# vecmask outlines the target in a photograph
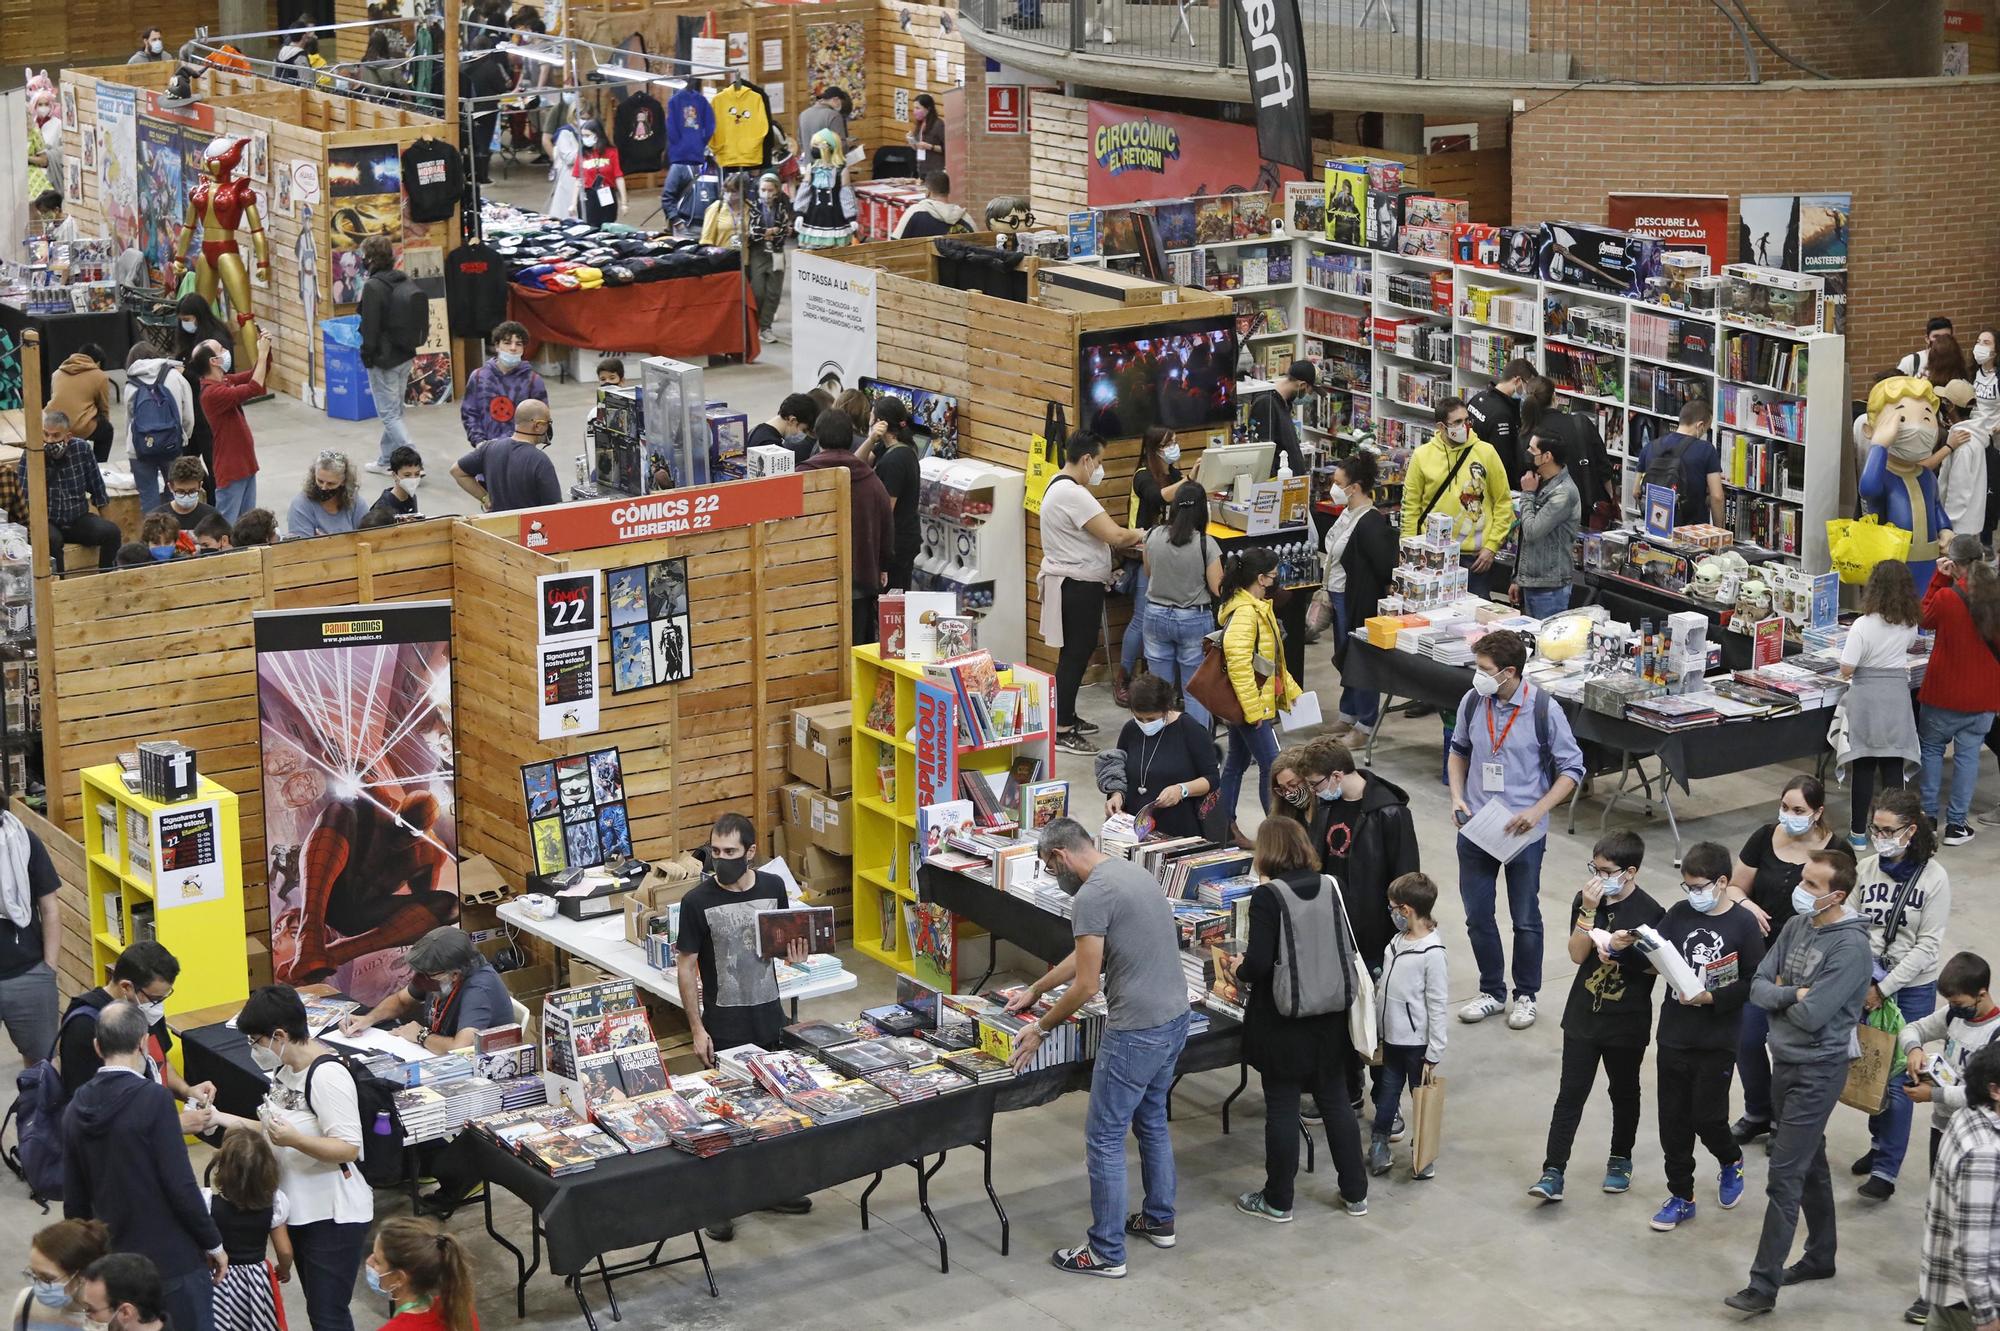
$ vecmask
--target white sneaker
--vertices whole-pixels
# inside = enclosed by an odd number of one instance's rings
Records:
[[[1117,43],[1117,38],[1113,30],[1107,26],[1102,30],[1101,39],[1103,44],[1109,46]]]
[[[1534,1024],[1537,1015],[1535,998],[1530,997],[1515,997],[1508,1019],[1509,1029],[1520,1030],[1526,1029]]]
[[[1084,36],[1086,41],[1094,40],[1097,34],[1098,26],[1094,19],[1086,19],[1085,25]]]
[[[364,470],[377,474],[388,474],[390,470],[389,466],[378,460],[371,460],[364,464]]]
[[[1470,1024],[1477,1023],[1506,1010],[1505,1005],[1502,1001],[1482,992],[1478,997],[1462,1006],[1458,1013],[1459,1021]]]

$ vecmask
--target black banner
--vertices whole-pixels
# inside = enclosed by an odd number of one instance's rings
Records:
[[[1237,6],[1256,113],[1260,155],[1267,160],[1311,173],[1313,165],[1310,126],[1310,101],[1299,0],[1238,0]]]

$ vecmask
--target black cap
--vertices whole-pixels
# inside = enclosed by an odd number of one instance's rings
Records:
[[[1286,372],[1286,377],[1310,387],[1316,387],[1317,379],[1316,366],[1309,360],[1298,360],[1291,363]]]

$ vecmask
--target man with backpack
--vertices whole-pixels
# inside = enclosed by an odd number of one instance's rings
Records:
[[[127,416],[133,475],[142,509],[146,514],[157,510],[166,499],[162,492],[162,478],[173,462],[182,455],[194,425],[193,394],[179,361],[169,356],[154,356],[150,344],[136,343],[127,359],[123,398]]]
[[[229,1265],[222,1239],[199,1190],[169,1091],[148,1075],[148,1019],[137,1005],[123,1001],[106,1005],[92,1026],[93,1045],[101,1066],[73,1097],[63,1119],[64,1162],[63,1203],[65,1219],[101,1219],[110,1229],[112,1250],[143,1255],[156,1265],[162,1280],[162,1301],[175,1331],[214,1331],[213,1281],[219,1281]]]
[[[1460,702],[1448,755],[1448,776],[1455,822],[1462,828],[1494,800],[1513,814],[1503,826],[1506,836],[1531,838],[1504,862],[1514,943],[1513,1000],[1507,1024],[1518,1031],[1534,1024],[1541,978],[1543,939],[1538,893],[1550,811],[1561,805],[1585,775],[1584,762],[1564,712],[1544,691],[1525,683],[1526,646],[1516,633],[1497,629],[1476,642],[1473,688]],[[1504,949],[1496,922],[1496,884],[1503,862],[1461,831],[1457,839],[1461,894],[1471,945],[1479,968],[1480,994],[1458,1011],[1461,1022],[1476,1023],[1508,1009]]]
[[[42,841],[11,812],[0,812],[0,857],[12,862],[12,869],[0,872],[0,979],[0,1017],[26,1068],[32,1068],[50,1056],[56,1040],[58,999],[56,969],[62,927],[55,893],[61,885]]]
[[[1633,499],[1643,507],[1648,486],[1665,486],[1677,492],[1677,511],[1672,524],[1676,526],[1705,524],[1718,521],[1723,512],[1723,489],[1718,452],[1709,437],[1712,421],[1712,407],[1706,399],[1692,398],[1680,408],[1678,430],[1652,440],[1642,448],[1633,482]]]
[[[428,294],[395,266],[394,246],[386,236],[373,236],[363,243],[362,256],[369,273],[360,296],[361,356],[382,429],[377,460],[366,463],[366,471],[388,475],[393,451],[411,443],[403,422],[405,398],[413,360],[429,333]]]

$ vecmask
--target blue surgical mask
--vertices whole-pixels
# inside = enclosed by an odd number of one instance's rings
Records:
[[[1686,900],[1697,911],[1707,913],[1713,909],[1717,903],[1719,893],[1717,888],[1711,885],[1704,888],[1686,890]]]
[[[1139,720],[1135,719],[1135,723],[1142,734],[1148,737],[1156,736],[1162,731],[1166,723],[1166,718],[1164,716],[1151,720]]]
[[[520,353],[505,351],[498,351],[495,356],[495,360],[498,367],[504,370],[512,370],[518,367],[522,362],[523,358]]]
[[[1329,780],[1328,784],[1317,791],[1319,801],[1330,803],[1341,799],[1340,785],[1337,780]]]
[[[1170,465],[1176,464],[1180,460],[1181,450],[1177,443],[1167,445],[1160,450],[1160,455],[1163,461]]]
[[[72,1301],[66,1281],[50,1281],[34,1280],[32,1284],[34,1300],[43,1306],[53,1309],[61,1309],[70,1306]]]
[[[223,349],[215,359],[225,374],[232,372],[233,366],[233,353],[227,349]]]
[[[1613,901],[1624,892],[1627,885],[1622,873],[1611,875],[1598,875],[1602,901]]]
[[[386,1298],[391,1297],[391,1293],[384,1288],[380,1274],[373,1267],[364,1264],[365,1280],[370,1290],[376,1294]]]
[[[1780,826],[1791,836],[1798,837],[1805,835],[1810,829],[1814,821],[1814,814],[1800,814],[1782,811],[1777,815]]]
[[[1807,916],[1816,915],[1820,908],[1819,904],[1820,898],[1814,894],[1810,887],[1802,883],[1792,890],[1791,900],[1795,913]]]

